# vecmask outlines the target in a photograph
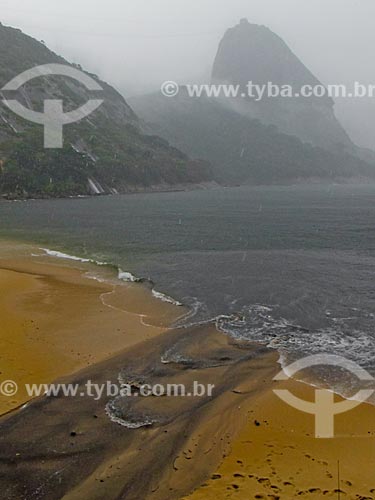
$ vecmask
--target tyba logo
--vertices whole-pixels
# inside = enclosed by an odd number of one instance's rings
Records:
[[[315,402],[311,402],[299,399],[288,390],[280,389],[273,391],[277,396],[293,408],[303,412],[315,415],[315,437],[320,438],[334,438],[334,416],[349,411],[364,402],[368,400],[375,391],[374,389],[360,389],[352,399],[335,402],[334,393],[328,390],[320,389],[315,389]],[[324,354],[320,354],[307,357],[297,361],[286,367],[274,378],[274,380],[281,381],[289,379],[302,370],[317,366],[326,366],[339,367],[348,371],[354,375],[360,380],[365,381],[374,381],[374,378],[365,370],[355,363],[340,356]]]
[[[31,122],[44,125],[44,148],[63,148],[63,126],[69,124],[76,122],[88,116],[100,106],[104,101],[100,99],[89,99],[86,104],[75,110],[65,113],[63,110],[63,101],[60,99],[48,99],[44,100],[44,113],[34,111],[23,106],[19,101],[12,99],[3,99],[3,103],[16,114]],[[94,91],[103,91],[103,89],[95,80],[85,73],[73,67],[60,64],[47,64],[32,68],[18,75],[2,88],[2,91],[17,91],[26,83],[35,78],[39,77],[56,75],[59,76],[69,77],[79,82],[85,86],[87,90]]]

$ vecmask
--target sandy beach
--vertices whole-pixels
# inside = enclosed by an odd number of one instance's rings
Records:
[[[7,292],[0,295],[0,313],[3,320],[0,339],[2,355],[1,378],[17,381],[20,390],[15,397],[2,396],[0,410],[4,414],[0,421],[0,470],[3,488],[0,497],[9,500],[27,498],[79,500],[132,499],[172,500],[176,499],[203,500],[232,498],[241,500],[258,499],[326,498],[375,499],[375,407],[365,404],[336,418],[335,439],[315,439],[313,417],[299,412],[279,400],[271,390],[286,387],[302,398],[313,401],[313,388],[297,381],[274,382],[273,377],[279,372],[278,353],[258,345],[241,344],[218,332],[214,325],[172,330],[168,327],[185,309],[157,300],[145,285],[134,283],[116,285],[87,278],[91,268],[77,263],[68,263],[44,257],[6,256],[0,260],[0,287]],[[190,387],[194,381],[216,385],[212,397],[151,397],[116,400],[108,396],[97,400],[91,397],[40,397],[19,408],[29,399],[22,387],[26,383],[70,382],[84,388],[87,379],[99,384],[117,380],[120,374],[133,385],[145,380],[153,384],[178,383]],[[132,429],[111,420],[105,407],[112,402],[120,418],[127,419],[130,414],[135,421],[153,417],[154,425]],[[184,357],[173,358],[174,349]]]
[[[233,443],[229,454],[207,482],[185,500],[207,500],[221,498],[246,500],[251,499],[283,499],[304,498],[317,500],[322,498],[375,499],[375,408],[368,404],[363,404],[350,412],[335,417],[335,439],[317,439],[314,435],[314,417],[300,412],[288,406],[276,397],[270,389],[252,399],[251,416]],[[282,384],[274,383],[276,388],[287,388],[302,399],[314,401],[313,388],[301,383],[290,381]],[[259,422],[259,426],[254,425],[255,421]]]
[[[22,255],[19,245],[14,244],[15,258],[9,258],[9,243],[3,247],[8,250],[0,261],[0,286],[3,291],[0,296],[0,312],[2,323],[0,340],[1,356],[1,376],[3,380],[14,380],[19,387],[16,397],[0,396],[0,415],[28,401],[24,388],[25,383],[33,384],[48,383],[112,356],[127,347],[164,332],[169,324],[183,313],[183,308],[177,308],[154,298],[146,288],[133,283],[125,283],[118,286],[88,278],[86,274],[91,270],[90,266],[85,266],[56,259],[43,257],[30,258]]]

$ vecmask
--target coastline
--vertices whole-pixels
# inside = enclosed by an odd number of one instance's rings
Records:
[[[212,326],[195,329],[173,330],[131,347],[119,355],[60,380],[78,384],[83,389],[86,379],[101,384],[108,380],[115,380],[124,368],[133,382],[145,376],[153,384],[169,382],[182,384],[189,387],[194,379],[203,384],[215,382],[214,397],[157,397],[143,398],[138,411],[138,399],[131,399],[131,411],[143,419],[145,414],[158,417],[158,422],[151,426],[130,428],[111,421],[105,408],[113,398],[107,397],[97,401],[90,397],[70,398],[40,397],[27,406],[0,419],[0,472],[3,478],[3,488],[9,500],[22,496],[38,498],[37,489],[42,488],[44,497],[55,499],[145,499],[149,498],[160,500],[181,498],[205,481],[229,452],[232,440],[246,420],[249,410],[247,403],[249,395],[261,381],[271,380],[277,370],[275,353],[254,345],[246,349],[246,359],[236,362],[236,358],[244,356],[243,347],[232,345],[227,337],[219,333]],[[170,345],[192,340],[195,346],[204,335],[204,347],[198,345],[196,356],[209,356],[213,359],[226,358],[225,364],[190,369],[175,363],[162,363],[161,358]],[[267,384],[261,384],[261,391],[266,390]],[[11,467],[15,460],[17,467]]]
[[[105,191],[102,193],[96,193],[65,196],[49,196],[45,194],[38,196],[35,193],[21,197],[11,193],[6,193],[0,194],[0,201],[16,201],[39,200],[62,199],[89,198],[99,196],[116,196],[123,195],[169,193],[185,192],[199,190],[206,190],[221,187],[215,180],[205,182],[185,184],[160,184],[151,186],[131,185],[121,188],[115,193],[111,191]]]
[[[246,186],[256,188],[281,186],[282,187],[305,186],[315,186],[324,185],[331,186],[340,185],[344,186],[351,185],[362,185],[375,184],[375,179],[371,177],[351,176],[353,177],[341,177],[329,178],[321,177],[293,178],[286,182],[281,181],[268,183],[244,183],[224,184],[214,180],[200,183],[167,185],[161,184],[148,187],[140,186],[129,186],[125,188],[119,189],[116,193],[107,191],[102,193],[56,196],[29,194],[31,195],[20,196],[9,193],[4,193],[0,194],[0,202],[18,202],[48,200],[71,199],[80,199],[100,197],[115,196],[151,194],[174,193],[197,191],[203,191],[219,189],[234,189]]]
[[[0,295],[0,311],[3,326],[0,344],[3,359],[1,373],[2,380],[14,380],[20,388],[15,397],[0,396],[0,414],[5,413],[27,402],[29,398],[23,388],[25,383],[31,384],[52,383],[55,379],[68,375],[113,356],[132,345],[167,331],[170,323],[181,315],[184,310],[154,297],[149,289],[137,283],[99,280],[89,273],[97,266],[50,257],[29,257],[21,254],[11,257],[12,246],[22,248],[22,244],[4,243],[5,255],[0,258],[0,286],[7,292]],[[27,251],[33,251],[31,245]]]
[[[141,409],[131,400],[130,408],[132,415],[157,417],[154,425],[131,429],[110,418],[107,408],[113,398],[40,397],[19,408],[27,399],[21,394],[17,400],[5,398],[0,409],[5,414],[0,420],[0,468],[7,500],[25,497],[77,500],[83,498],[175,500],[183,497],[192,500],[225,498],[250,499],[337,498],[337,460],[341,465],[341,489],[345,498],[375,498],[375,486],[372,482],[375,458],[375,407],[366,404],[335,418],[337,438],[329,440],[315,439],[313,417],[289,407],[273,394],[273,388],[288,388],[303,399],[312,400],[314,387],[295,381],[273,382],[273,378],[280,370],[277,353],[262,346],[238,343],[209,324],[173,330],[169,326],[185,312],[183,308],[161,300],[141,283],[92,279],[96,268],[92,263],[44,256],[28,257],[27,253],[14,257],[11,242],[0,261],[0,284],[8,290],[0,299],[0,312],[5,321],[1,339],[5,362],[2,379],[16,378],[20,386],[25,383],[75,382],[83,387],[87,379],[102,383],[108,380],[116,381],[120,373],[132,383],[145,379],[153,383],[176,382],[189,386],[194,381],[216,384],[212,398],[142,398]],[[176,347],[182,358],[175,358],[172,347]]]

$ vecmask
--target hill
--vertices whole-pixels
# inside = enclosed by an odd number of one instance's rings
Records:
[[[270,82],[281,87],[287,85],[296,93],[304,85],[322,85],[319,81],[303,64],[280,37],[264,26],[259,26],[242,19],[239,24],[228,30],[221,41],[213,65],[211,83],[215,85],[230,84],[240,88],[239,96],[235,97],[206,97],[189,97],[186,87],[180,87],[180,91],[176,97],[165,97],[160,93],[134,97],[128,100],[145,124],[145,130],[158,134],[189,155],[210,161],[214,166],[215,175],[223,182],[236,183],[269,183],[321,179],[342,181],[375,177],[375,153],[360,149],[353,143],[334,115],[334,101],[329,97],[266,97],[258,101],[246,95],[248,82],[262,86]]]
[[[227,30],[220,43],[212,70],[212,82],[221,83],[238,84],[244,93],[248,82],[262,86],[270,83],[280,89],[284,86],[292,89],[292,97],[281,97],[265,96],[260,100],[248,98],[223,99],[222,103],[251,118],[260,119],[263,123],[277,126],[281,132],[297,136],[304,142],[308,142],[315,146],[326,148],[335,152],[344,150],[353,153],[355,148],[347,133],[335,117],[333,99],[327,95],[320,97],[301,97],[302,88],[325,88],[322,84],[292,51],[283,39],[266,27],[250,23],[246,19],[242,19],[239,24]]]
[[[180,94],[173,98],[165,98],[160,93],[129,99],[136,112],[147,122],[146,128],[164,137],[178,148],[190,155],[206,159],[212,163],[216,178],[223,183],[236,184],[248,183],[257,184],[287,183],[308,180],[315,178],[330,180],[343,181],[350,178],[375,178],[375,167],[361,159],[344,151],[335,153],[303,142],[297,137],[279,132],[276,126],[263,124],[260,120],[251,119],[218,103],[216,99],[203,97],[191,99],[186,92],[182,88]]]
[[[170,145],[165,139],[143,133],[137,116],[119,93],[111,86],[94,75],[90,75],[104,90],[99,94],[104,103],[90,116],[64,128],[64,147],[60,149],[44,149],[43,144],[43,127],[27,121],[12,112],[0,100],[0,193],[9,197],[29,197],[58,196],[112,193],[144,190],[164,190],[209,181],[213,177],[208,162],[190,160],[188,156]],[[0,88],[24,71],[42,64],[57,63],[81,69],[78,65],[71,64],[48,49],[45,45],[17,30],[0,24]],[[41,112],[45,99],[62,99],[64,103],[64,112],[76,109],[87,102],[92,95],[82,84],[68,77],[48,76],[34,79],[22,87],[16,98],[25,106]]]

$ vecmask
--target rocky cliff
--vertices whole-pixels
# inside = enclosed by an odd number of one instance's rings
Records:
[[[262,86],[271,83],[281,88],[287,86],[292,89],[291,95],[301,94],[302,87],[307,86],[314,87],[323,85],[298,58],[281,38],[266,27],[250,23],[243,18],[238,25],[228,29],[220,43],[212,71],[212,83],[221,83],[240,84],[242,92],[247,92],[247,82]],[[297,136],[305,142],[334,151],[354,152],[355,148],[348,135],[335,117],[333,100],[329,96],[317,97],[264,97],[258,101],[253,98],[222,99],[222,104],[248,116],[257,119],[266,124],[275,125],[281,132]]]
[[[370,151],[361,150],[354,145],[334,115],[334,104],[331,98],[266,98],[257,102],[245,96],[248,82],[258,85],[266,85],[268,81],[281,87],[287,85],[296,93],[303,85],[321,85],[319,81],[292,52],[281,38],[265,27],[252,24],[243,19],[238,25],[228,30],[221,41],[213,66],[212,83],[216,85],[229,84],[241,87],[237,98],[211,97],[189,97],[186,88],[181,87],[177,97],[165,97],[160,93],[136,97],[128,101],[146,124],[146,130],[160,135],[189,155],[206,159],[214,165],[215,174],[222,182],[235,183],[251,182],[258,183],[290,182],[315,178],[331,180],[341,180],[351,178],[373,178],[375,174],[375,155]]]
[[[24,106],[42,112],[45,99],[61,99],[64,103],[64,112],[76,109],[93,97],[103,99],[103,104],[91,115],[77,123],[64,127],[64,147],[60,149],[44,149],[43,144],[43,127],[22,119],[0,102],[0,193],[12,196],[62,196],[84,194],[98,194],[124,192],[137,190],[168,189],[178,186],[200,183],[211,180],[210,166],[206,162],[190,160],[187,155],[172,147],[164,139],[142,133],[138,118],[122,96],[112,87],[94,75],[90,75],[104,90],[95,96],[80,83],[71,78],[58,76],[50,76],[35,78],[22,86],[16,97]],[[17,30],[0,24],[0,89],[17,75],[36,66],[51,63],[65,64],[82,70],[81,66],[71,64],[48,49],[45,45]],[[9,97],[4,90],[0,99]]]

